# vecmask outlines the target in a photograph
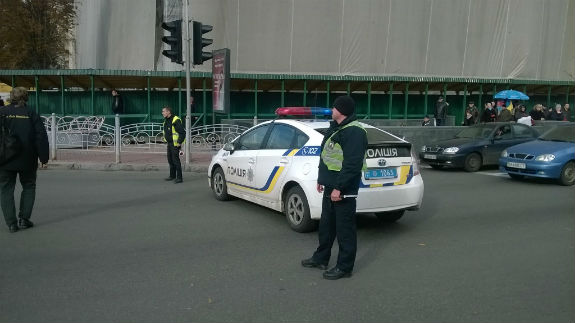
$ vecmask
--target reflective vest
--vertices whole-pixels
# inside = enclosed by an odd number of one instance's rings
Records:
[[[343,154],[343,150],[340,144],[332,141],[332,137],[340,131],[348,127],[354,126],[358,127],[367,132],[361,125],[358,121],[352,121],[335,132],[329,137],[322,148],[321,157],[322,160],[329,170],[334,171],[339,171],[342,169],[342,165],[344,157]],[[364,172],[367,168],[366,161],[364,155],[362,170]]]
[[[178,143],[179,135],[177,131],[175,129],[174,124],[177,120],[181,120],[180,118],[174,115],[172,121],[172,138],[174,146],[178,146],[179,145]],[[167,141],[165,138],[166,135],[164,130],[165,126],[166,120],[164,119],[162,130],[163,135],[164,139],[163,138],[164,142],[168,142]]]

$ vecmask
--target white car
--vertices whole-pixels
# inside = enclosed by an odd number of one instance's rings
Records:
[[[247,130],[232,142],[227,144],[213,157],[208,170],[209,184],[217,200],[227,200],[233,196],[285,213],[288,222],[292,229],[298,232],[307,232],[315,230],[321,216],[322,194],[316,191],[319,162],[323,135],[330,126],[328,120],[300,120],[279,119],[259,124]],[[393,222],[401,218],[406,210],[417,210],[421,206],[424,189],[423,179],[419,171],[417,159],[410,143],[389,133],[369,125],[361,123],[367,132],[368,144],[366,155],[367,170],[363,172],[357,199],[357,213],[373,213],[383,221]]]

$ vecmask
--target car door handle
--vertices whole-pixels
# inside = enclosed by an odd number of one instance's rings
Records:
[[[289,160],[287,158],[283,158],[279,161],[281,162],[279,163],[284,165],[289,163]]]
[[[249,164],[255,164],[255,159],[251,158],[249,158],[248,161]]]

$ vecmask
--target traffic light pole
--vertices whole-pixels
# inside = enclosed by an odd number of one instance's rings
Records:
[[[191,63],[190,46],[190,30],[189,26],[190,22],[189,17],[189,0],[185,0],[184,3],[185,27],[185,42],[181,42],[186,46],[184,59],[185,63],[186,77],[186,116],[185,120],[186,138],[184,147],[185,159],[185,166],[187,170],[190,166],[191,144],[191,103],[190,80],[190,67]]]

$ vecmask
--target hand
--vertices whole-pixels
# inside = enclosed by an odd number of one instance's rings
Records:
[[[324,191],[324,186],[319,184],[317,184],[317,190],[320,194],[321,193]]]
[[[340,190],[334,189],[333,190],[330,197],[333,202],[341,201],[342,199]]]

